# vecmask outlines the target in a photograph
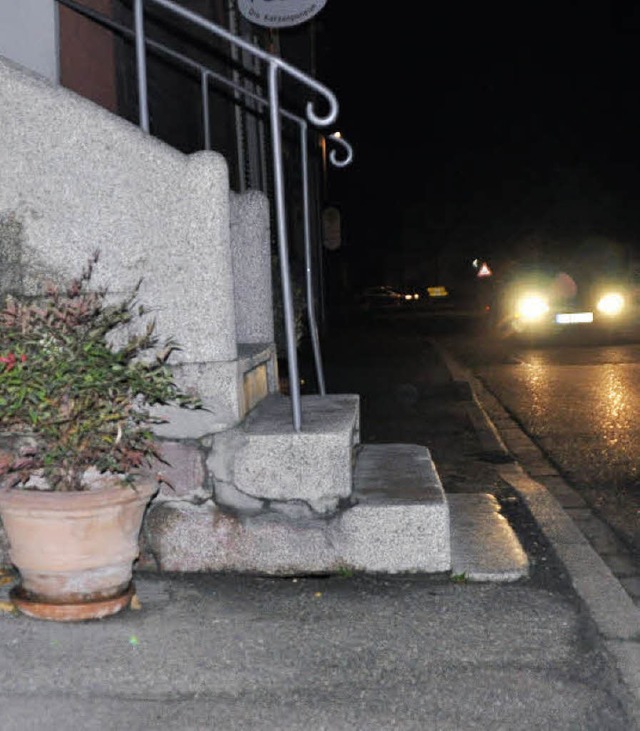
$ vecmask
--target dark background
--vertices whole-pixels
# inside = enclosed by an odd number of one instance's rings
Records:
[[[567,247],[590,236],[622,241],[629,251],[640,253],[640,208],[638,72],[640,68],[640,9],[630,2],[531,4],[376,4],[330,0],[317,17],[321,32],[318,48],[318,78],[336,92],[341,106],[336,126],[354,147],[354,160],[349,168],[329,171],[330,200],[342,211],[343,249],[334,257],[348,263],[350,286],[367,283],[422,283],[465,270],[472,256],[494,258],[541,241]]]

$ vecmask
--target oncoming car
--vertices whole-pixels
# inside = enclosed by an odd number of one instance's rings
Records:
[[[538,267],[512,276],[495,288],[493,299],[489,309],[493,331],[503,337],[515,336],[536,339],[572,333],[578,335],[635,336],[639,333],[640,315],[638,289],[628,277],[607,275],[597,272],[590,272],[579,275],[562,270]]]

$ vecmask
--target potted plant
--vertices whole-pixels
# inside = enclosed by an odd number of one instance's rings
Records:
[[[162,421],[151,414],[152,405],[170,403],[189,408],[201,408],[200,400],[176,388],[167,358],[178,347],[172,340],[159,344],[153,320],[136,333],[134,318],[145,316],[144,308],[136,303],[139,285],[121,302],[109,305],[106,290],[89,288],[93,269],[99,257],[95,253],[80,276],[65,288],[49,284],[43,297],[27,298],[8,297],[0,314],[0,516],[8,538],[10,558],[19,573],[20,583],[11,590],[12,601],[23,613],[40,618],[67,621],[104,617],[125,608],[133,595],[132,568],[138,554],[138,538],[145,510],[160,485],[148,467],[160,457],[152,426]]]

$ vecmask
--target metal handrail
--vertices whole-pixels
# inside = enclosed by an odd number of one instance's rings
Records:
[[[329,160],[334,166],[340,168],[345,167],[351,163],[353,159],[353,150],[351,146],[344,138],[341,134],[334,133],[327,138],[338,146],[344,154],[342,158],[338,156],[338,150],[331,150],[329,154]]]
[[[302,156],[302,167],[304,224],[305,270],[307,313],[317,379],[318,389],[321,395],[326,395],[326,390],[316,317],[315,308],[315,299],[313,289],[310,225],[309,218],[309,201],[307,159],[307,149],[304,143],[307,132],[305,120],[299,120]],[[346,157],[340,158],[335,150],[331,150],[329,154],[329,160],[336,167],[344,167],[352,162],[353,154],[351,146],[342,138],[333,133],[328,139],[339,144]]]
[[[319,389],[321,394],[325,395],[325,388],[315,315],[312,279],[308,212],[307,129],[306,121],[280,107],[278,95],[278,75],[282,70],[323,96],[328,104],[329,112],[323,116],[314,112],[314,102],[307,102],[306,114],[309,121],[316,126],[329,126],[338,116],[338,103],[336,97],[328,88],[284,61],[241,39],[219,26],[169,0],[147,0],[247,51],[268,64],[268,79],[269,97],[268,101],[240,85],[145,37],[144,28],[144,0],[134,0],[134,33],[95,12],[68,0],[57,1],[109,27],[134,36],[138,76],[140,127],[149,133],[149,121],[146,72],[146,46],[152,47],[165,53],[200,71],[202,88],[205,144],[209,150],[210,134],[207,110],[209,77],[230,86],[263,105],[268,105],[270,112],[278,238],[290,389],[294,430],[301,431],[300,386],[296,347],[295,324],[287,241],[280,121],[280,114],[299,123],[304,192],[305,266],[307,277],[307,308]],[[344,140],[333,135],[328,139],[334,139],[342,145],[347,155],[340,159],[333,150],[328,158],[335,167],[343,167],[351,162],[352,150]]]
[[[279,73],[285,72],[325,98],[330,110],[326,115],[318,115],[314,109],[314,102],[308,101],[306,108],[307,119],[316,126],[328,126],[336,120],[339,108],[336,96],[326,87],[281,59],[268,53],[196,14],[175,4],[172,0],[147,0],[246,51],[267,64],[268,96],[273,161],[276,216],[287,354],[289,386],[292,403],[292,418],[294,431],[301,431],[301,412],[300,385],[295,332],[295,322],[286,226],[286,217],[279,94]],[[135,0],[135,12],[136,44],[141,115],[140,123],[143,129],[148,132],[148,110],[146,106],[146,75],[144,33],[144,0]]]

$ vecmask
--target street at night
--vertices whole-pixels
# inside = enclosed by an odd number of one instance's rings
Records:
[[[594,4],[404,4],[401,8],[332,0],[4,0],[0,8],[0,530],[0,731],[79,729],[306,731],[632,731],[640,729],[640,139],[640,11],[628,0]]]

